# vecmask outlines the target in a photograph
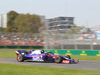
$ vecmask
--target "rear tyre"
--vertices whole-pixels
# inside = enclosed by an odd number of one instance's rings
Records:
[[[23,57],[20,53],[18,56],[17,54],[17,61],[20,62],[24,62],[24,55]]]
[[[55,57],[54,61],[56,62],[54,63],[62,63],[63,60],[60,56],[56,56],[58,57]]]

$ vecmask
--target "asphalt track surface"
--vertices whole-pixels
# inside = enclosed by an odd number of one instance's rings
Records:
[[[0,63],[4,63],[17,64],[26,65],[39,66],[53,67],[60,68],[64,68],[77,69],[85,70],[96,71],[100,71],[100,61],[95,61],[83,60],[79,60],[81,61],[77,64],[65,64],[61,63],[59,64],[55,63],[51,63],[37,62],[29,61],[21,62],[17,62],[16,58],[0,58]]]

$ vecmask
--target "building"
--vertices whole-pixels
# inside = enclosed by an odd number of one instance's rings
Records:
[[[43,16],[39,15],[40,20],[44,25],[45,23],[45,19],[46,21],[45,16]]]
[[[7,13],[0,15],[0,27],[5,28],[7,28],[7,20],[8,16],[7,18]]]
[[[72,26],[74,25],[74,17],[57,17],[55,18],[47,19],[46,21],[47,29],[49,30],[58,31],[62,33],[65,33],[67,30],[68,29]]]

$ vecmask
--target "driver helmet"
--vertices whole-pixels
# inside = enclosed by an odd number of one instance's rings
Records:
[[[44,53],[44,50],[41,50],[41,53]]]

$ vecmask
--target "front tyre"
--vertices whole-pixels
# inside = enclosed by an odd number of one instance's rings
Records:
[[[62,63],[62,58],[60,56],[56,56],[58,57],[55,57],[54,61],[56,62],[54,63]]]
[[[17,54],[17,61],[20,62],[24,62],[24,55],[23,57],[20,53],[18,56]]]

